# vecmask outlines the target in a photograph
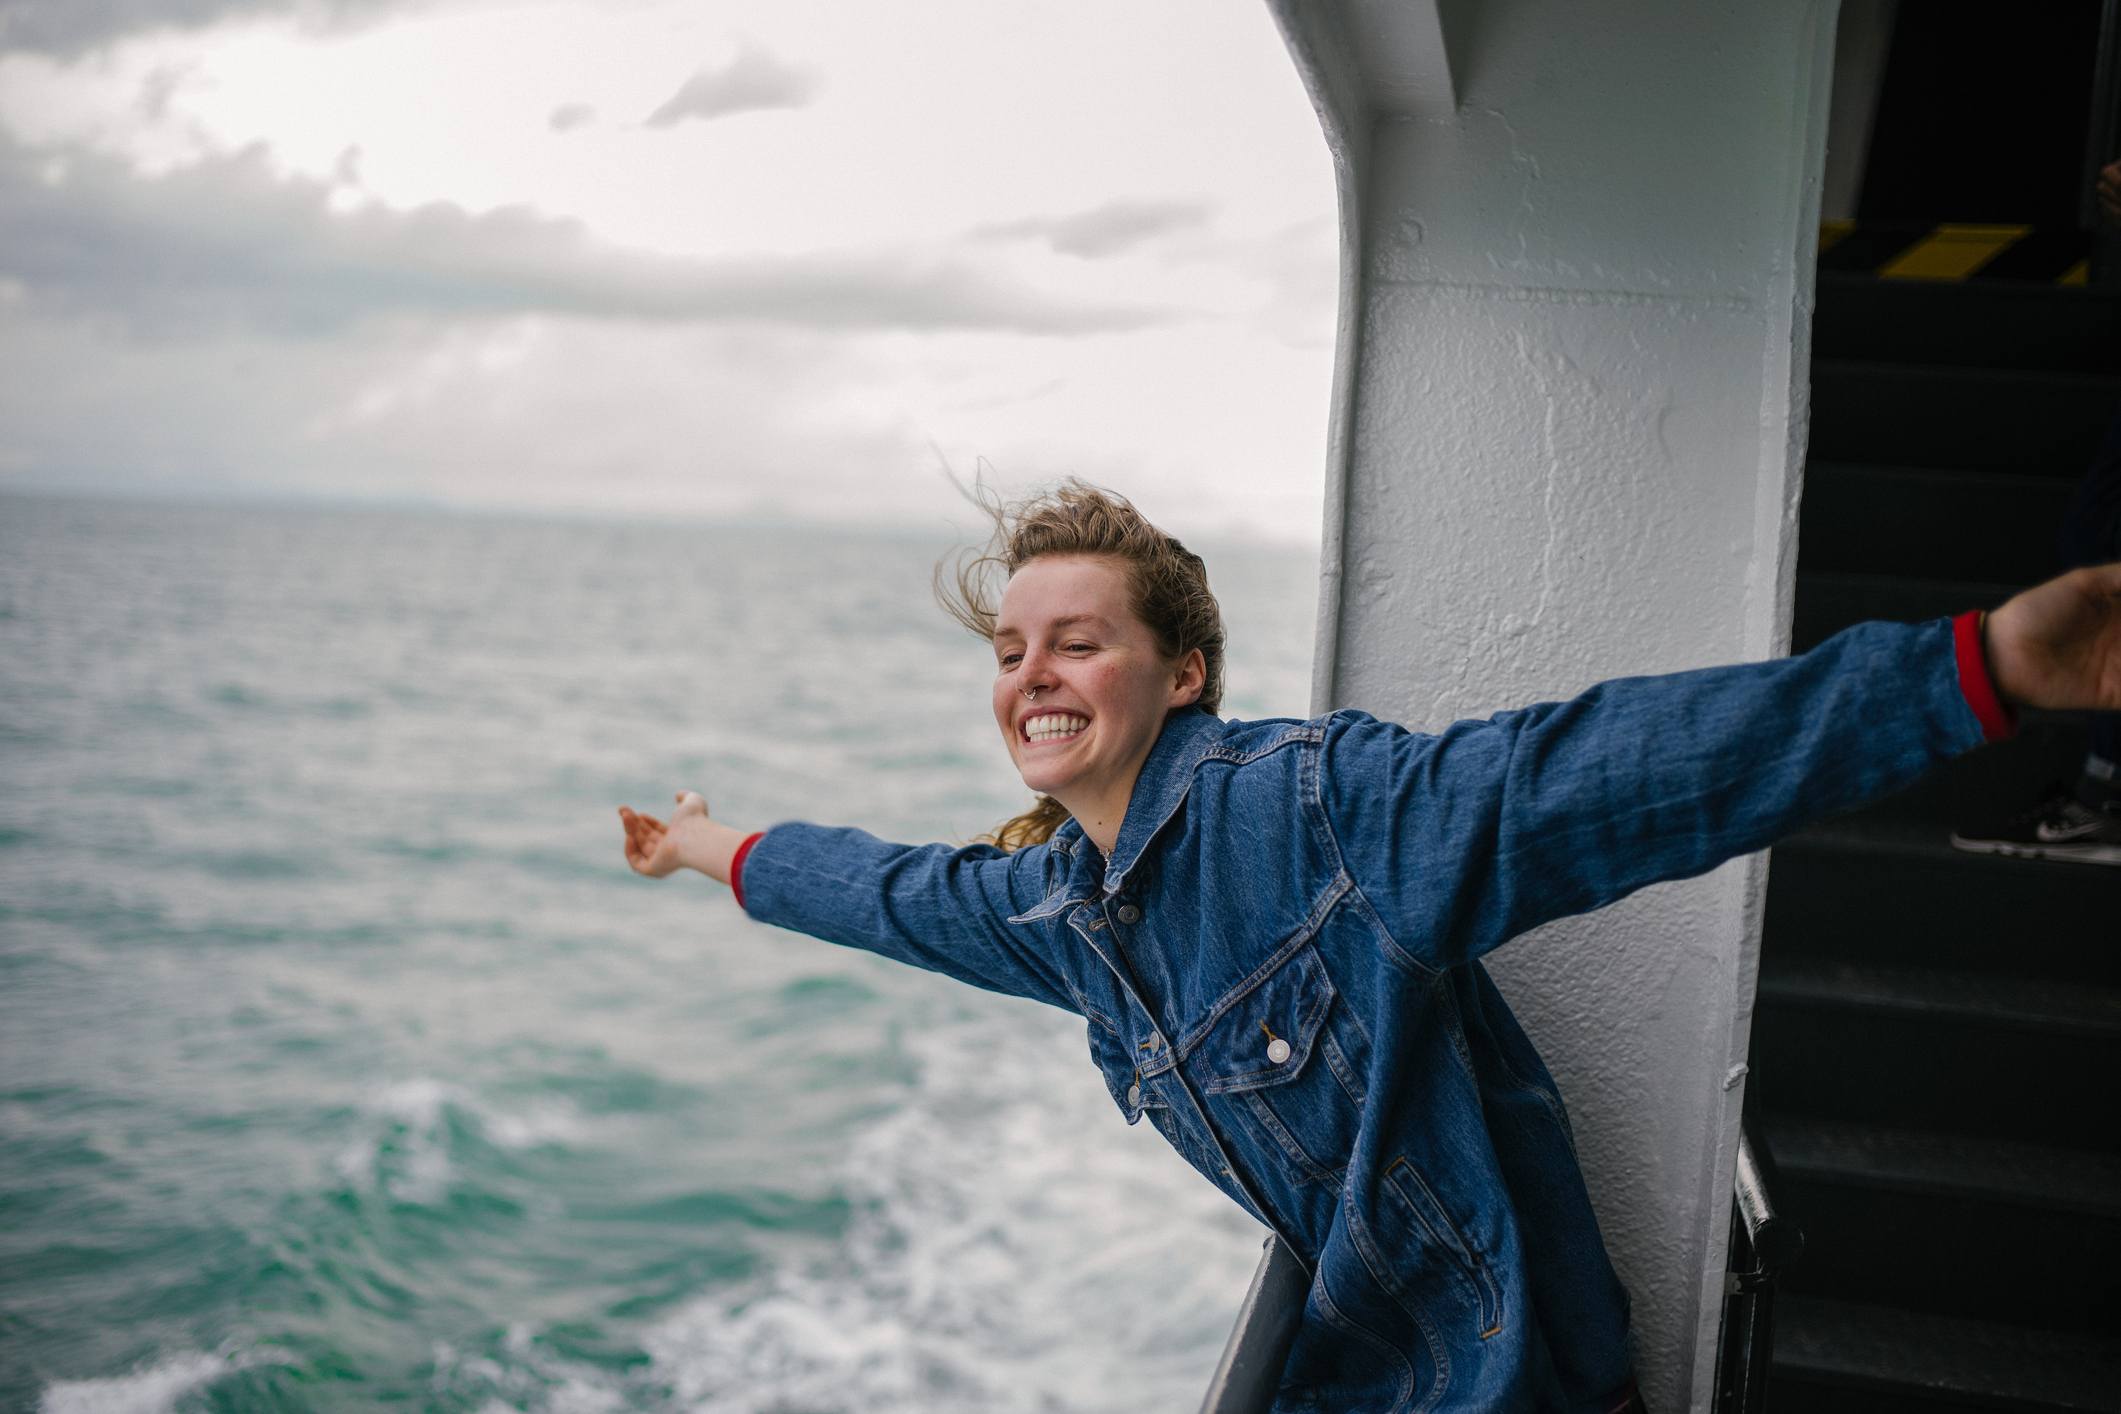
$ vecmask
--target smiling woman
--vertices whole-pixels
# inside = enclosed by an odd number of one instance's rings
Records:
[[[1796,659],[1608,682],[1579,696],[1421,735],[1352,710],[1308,720],[1220,720],[1222,632],[1202,562],[1118,497],[1075,482],[1049,496],[995,511],[997,545],[960,570],[948,607],[995,648],[994,716],[1010,758],[1041,804],[970,848],[895,845],[858,830],[791,822],[749,835],[716,822],[690,791],[669,826],[621,807],[628,863],[654,877],[691,865],[731,884],[749,916],[1065,1009],[1085,1018],[1092,1057],[1128,1123],[1145,1118],[1203,1176],[1272,1231],[1310,1275],[1303,1318],[1280,1374],[1273,1409],[1637,1411],[1628,1297],[1603,1247],[1558,1086],[1479,961],[1521,932],[1758,849],[1805,823],[1906,786],[1932,766],[2011,729],[2011,707],[2121,706],[2121,564],[2079,572],[1957,621],[1857,625]],[[993,609],[982,574],[1009,575]]]

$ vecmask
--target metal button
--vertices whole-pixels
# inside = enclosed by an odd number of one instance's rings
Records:
[[[1270,1042],[1267,1048],[1267,1056],[1271,1062],[1278,1065],[1287,1061],[1291,1053],[1291,1049],[1287,1041],[1277,1037]]]
[[[1128,1104],[1132,1107],[1138,1108],[1140,1104],[1140,1088],[1138,1084],[1130,1085],[1127,1095]]]
[[[1139,921],[1141,917],[1141,910],[1130,902],[1120,906],[1116,913],[1122,923],[1133,924]]]

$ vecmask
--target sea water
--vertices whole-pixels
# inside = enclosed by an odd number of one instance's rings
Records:
[[[1028,803],[990,720],[991,658],[932,605],[928,573],[952,535],[573,522],[416,511],[159,504],[0,496],[0,1406],[73,1414],[189,1410],[1022,1411],[1185,1410],[1200,1399],[1259,1251],[1260,1229],[1111,1104],[1073,1017],[744,920],[725,889],[695,874],[648,882],[623,865],[616,805],[663,813],[676,789],[697,788],[733,824],[822,819],[908,840],[966,841]],[[1306,706],[1316,559],[1304,550],[1205,548],[1231,631],[1230,716],[1302,715]]]

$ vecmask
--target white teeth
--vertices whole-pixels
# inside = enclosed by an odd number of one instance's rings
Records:
[[[1049,741],[1073,735],[1087,726],[1087,719],[1065,714],[1045,714],[1029,719],[1025,724],[1025,736],[1033,742]]]

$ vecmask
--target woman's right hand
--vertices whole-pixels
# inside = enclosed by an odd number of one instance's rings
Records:
[[[626,860],[636,873],[659,879],[688,864],[688,848],[695,858],[704,848],[709,819],[705,801],[697,792],[683,791],[676,794],[676,809],[667,825],[654,817],[636,813],[627,806],[618,807],[625,833],[624,848]]]

